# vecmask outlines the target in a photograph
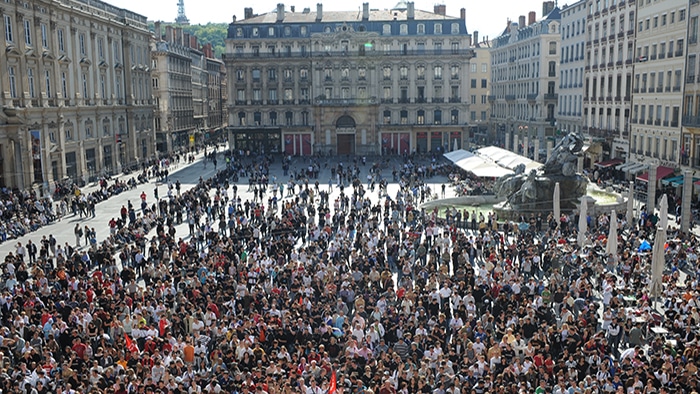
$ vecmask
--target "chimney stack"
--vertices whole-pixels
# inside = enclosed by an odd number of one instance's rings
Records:
[[[253,8],[251,7],[247,7],[245,8],[244,9],[244,19],[249,19],[253,17]]]
[[[193,48],[191,45],[190,34],[185,32],[184,34],[183,32],[183,43],[182,41],[183,46],[185,46],[189,48]]]
[[[520,15],[518,21],[518,26],[519,28],[523,28],[527,25],[525,23],[526,21],[526,17],[524,15]]]
[[[323,7],[322,3],[317,3],[316,22],[321,21],[323,17]]]
[[[479,33],[478,31],[474,31],[473,34],[473,43],[475,46],[479,44]]]
[[[542,16],[545,17],[554,9],[554,1],[544,1],[543,4],[542,8],[543,8]]]
[[[284,5],[283,3],[278,3],[277,6],[277,16],[276,21],[278,22],[282,22],[284,19],[285,14]]]
[[[161,21],[156,21],[154,24],[155,33],[156,39],[156,41],[161,41],[162,39]]]
[[[536,21],[536,12],[534,11],[532,11],[528,13],[528,26],[534,24]]]
[[[460,17],[462,20],[466,20],[466,8],[461,8],[460,11]]]
[[[173,30],[172,26],[168,25],[166,25],[165,40],[165,41],[170,43],[174,43]]]
[[[407,3],[407,19],[409,20],[413,20],[415,17],[415,8],[414,3],[415,2],[411,1]]]
[[[362,6],[362,20],[367,21],[369,18],[370,11],[369,7],[369,3],[363,3]]]
[[[295,6],[293,5],[291,7],[290,5],[290,10],[293,14],[295,11]]]
[[[190,47],[196,50],[199,50],[198,40],[196,36],[192,35],[189,38],[190,43]]]
[[[446,16],[446,5],[444,4],[437,4],[435,5],[434,6],[434,13],[439,15]]]
[[[183,29],[180,27],[176,27],[175,30],[175,43],[181,45],[187,45],[183,43]]]

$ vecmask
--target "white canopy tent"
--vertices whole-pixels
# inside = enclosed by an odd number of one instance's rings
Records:
[[[474,153],[467,151],[463,149],[459,149],[451,152],[445,153],[444,156],[446,158],[454,163],[455,163],[463,159],[468,158],[474,156]]]
[[[517,165],[524,164],[527,172],[528,170],[541,168],[542,164],[528,158],[498,147],[493,146],[489,146],[478,149],[476,153],[481,156],[489,159],[501,166],[511,170],[514,170]]]

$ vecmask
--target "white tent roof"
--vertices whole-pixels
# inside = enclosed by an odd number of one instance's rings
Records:
[[[527,172],[528,170],[541,168],[542,164],[528,158],[495,146],[488,146],[477,150],[476,153],[493,161],[499,165],[513,171],[518,164],[524,164]]]
[[[446,153],[444,155],[447,159],[455,163],[465,158],[471,157],[475,155],[471,152],[467,151],[463,149],[458,150]]]
[[[513,171],[506,168],[502,167],[495,163],[474,154],[473,156],[464,158],[458,161],[454,162],[455,165],[473,174],[478,177],[493,178],[497,178],[509,174],[513,174]]]

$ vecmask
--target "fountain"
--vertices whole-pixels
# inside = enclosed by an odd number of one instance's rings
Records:
[[[524,165],[516,167],[515,173],[501,177],[495,184],[495,195],[487,196],[469,196],[431,201],[421,207],[426,209],[452,207],[461,210],[466,208],[471,212],[477,207],[477,211],[495,211],[500,219],[517,220],[522,213],[528,215],[541,213],[546,216],[553,211],[553,198],[555,185],[559,183],[560,195],[560,208],[562,212],[572,212],[579,209],[582,196],[587,195],[588,212],[592,215],[613,211],[622,212],[626,211],[626,202],[619,194],[598,188],[584,176],[576,172],[578,158],[582,155],[583,141],[580,135],[570,132],[556,146],[542,168],[526,172]]]

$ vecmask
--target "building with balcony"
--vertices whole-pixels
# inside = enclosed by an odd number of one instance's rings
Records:
[[[612,158],[627,159],[629,152],[629,138],[632,95],[632,79],[633,75],[636,16],[635,12],[637,5],[635,0],[612,0],[600,1],[587,0],[587,6],[585,50],[586,58],[584,77],[585,90],[583,107],[584,134],[601,143],[603,148],[596,160]]]
[[[96,0],[28,1],[0,3],[0,26],[4,32],[4,50],[0,60],[0,107],[0,187],[36,188],[45,192],[53,188],[53,182],[69,178],[76,182],[86,182],[100,175],[118,172],[124,165],[134,165],[154,154],[150,76],[149,33],[146,17]]]
[[[228,117],[223,110],[227,104],[226,100],[227,94],[227,78],[224,62],[215,58],[212,49],[211,44],[207,44],[202,47],[206,61],[207,83],[207,89],[206,104],[204,109],[206,115],[204,129],[206,131],[205,138],[218,138],[223,132],[224,127],[227,125]]]
[[[469,132],[469,62],[473,52],[465,24],[465,9],[460,17],[447,16],[444,4],[435,6],[434,12],[415,10],[413,2],[401,2],[389,10],[371,10],[366,2],[360,11],[324,12],[320,3],[313,13],[309,8],[297,13],[293,6],[287,11],[282,3],[274,12],[256,15],[247,7],[244,19],[230,23],[224,60],[228,77],[229,142],[237,149],[259,152],[283,152],[288,155],[405,153],[434,151],[439,152],[464,146]]]
[[[563,132],[575,132],[580,133],[582,129],[583,88],[585,56],[585,42],[586,20],[588,1],[581,0],[570,5],[564,6],[561,10],[561,38],[559,99],[557,117],[557,128]]]
[[[700,45],[698,42],[698,23],[700,15],[700,0],[691,0],[689,4],[689,14],[687,44],[687,57],[685,75],[685,80],[684,99],[682,117],[682,146],[680,154],[681,164],[696,169],[700,169],[700,79],[698,76],[698,58],[700,55]]]
[[[681,124],[681,110],[685,80],[685,68],[688,33],[688,0],[660,0],[653,2],[638,2],[637,9],[636,42],[631,123],[630,158],[633,162],[670,167],[677,167],[680,162]]]
[[[490,45],[487,41],[479,42],[479,36],[477,31],[474,31],[472,35],[474,43],[474,56],[471,60],[469,67],[470,80],[469,91],[469,123],[471,127],[470,135],[472,135],[474,142],[481,145],[494,144],[500,145],[504,142],[498,139],[497,133],[493,132],[489,134],[489,122],[491,110],[491,105],[488,99],[491,94],[491,70]]]
[[[551,0],[543,4],[543,18],[537,22],[535,12],[530,12],[526,23],[525,15],[520,17],[517,23],[508,21],[508,26],[501,35],[492,41],[491,60],[492,123],[505,132],[505,146],[519,153],[526,140],[528,152],[539,152],[538,146],[543,146],[546,138],[555,136],[557,108],[559,100],[561,37],[560,27],[561,21],[560,11]]]

